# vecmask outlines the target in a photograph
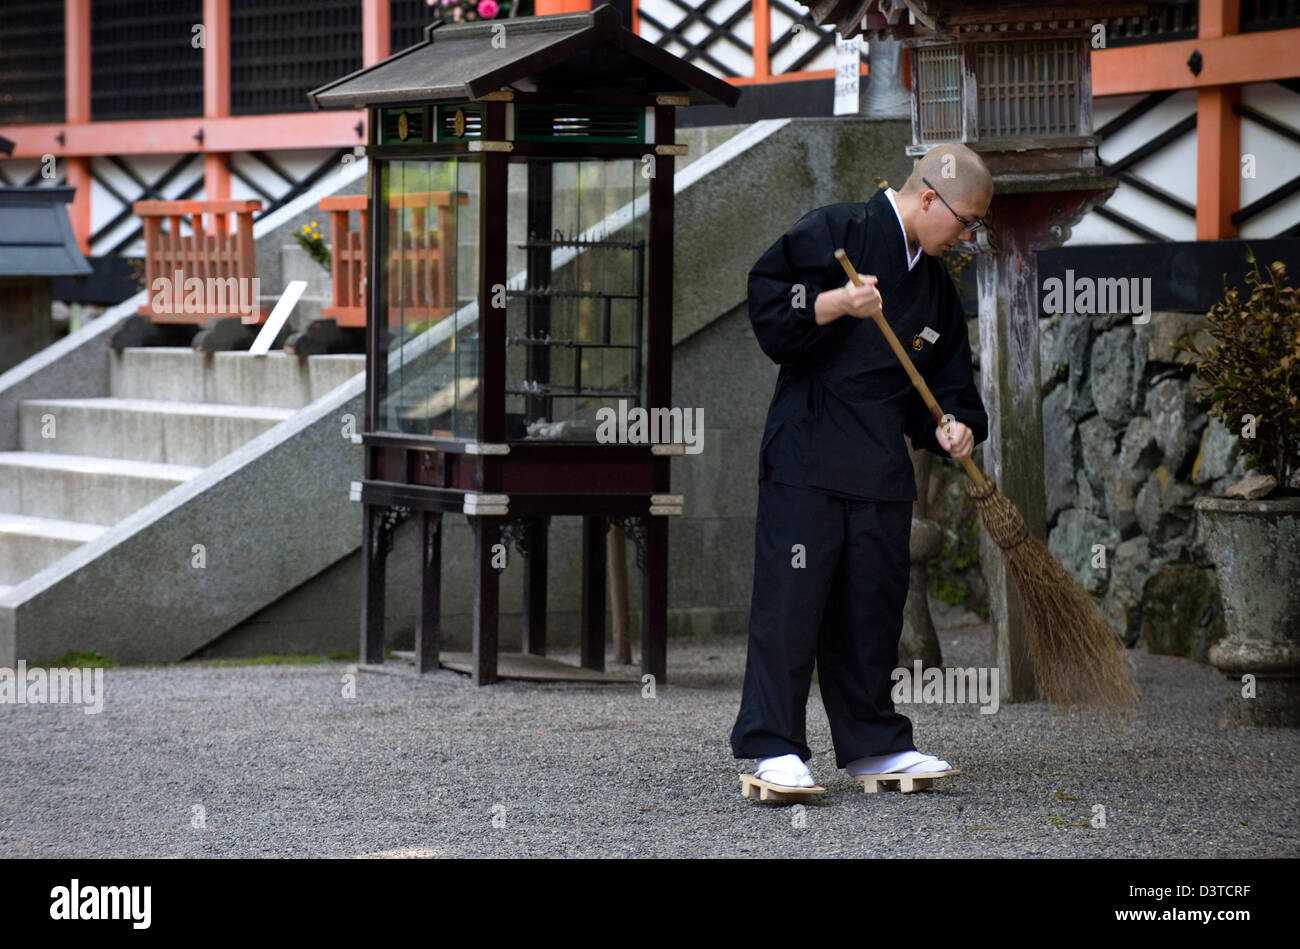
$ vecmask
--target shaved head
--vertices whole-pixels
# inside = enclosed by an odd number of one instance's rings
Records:
[[[946,144],[933,147],[920,158],[900,192],[904,195],[917,195],[928,188],[921,179],[926,178],[937,188],[942,189],[943,195],[949,202],[960,202],[975,206],[982,206],[994,195],[992,177],[980,156],[973,150],[961,144]]]

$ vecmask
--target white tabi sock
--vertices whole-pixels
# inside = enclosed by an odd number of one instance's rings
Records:
[[[913,750],[884,755],[863,757],[847,762],[846,769],[851,775],[895,773],[918,773],[947,771],[951,769],[950,763]]]
[[[814,787],[815,782],[806,766],[798,755],[792,753],[783,756],[767,758],[758,760],[755,773],[757,777],[770,783],[794,787]]]

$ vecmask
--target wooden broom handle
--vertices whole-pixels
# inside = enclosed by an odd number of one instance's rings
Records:
[[[884,317],[882,311],[872,314],[872,319],[880,329],[938,424],[944,425],[944,413]],[[855,286],[862,286],[862,281],[843,249],[839,247],[834,253],[848,276]],[[969,456],[959,460],[977,487],[983,487],[985,483],[984,476]]]

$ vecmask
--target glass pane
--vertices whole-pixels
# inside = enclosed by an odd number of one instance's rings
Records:
[[[385,315],[380,317],[388,332],[388,391],[380,406],[380,425],[388,431],[473,439],[476,435],[479,369],[477,308],[478,266],[479,164],[472,160],[451,158],[434,160],[389,160],[380,166],[383,205],[387,208],[380,259],[385,269]]]
[[[645,163],[634,159],[513,162],[509,171],[509,207],[506,382],[507,438],[595,441],[600,409],[645,405],[643,354],[648,331],[646,316],[646,274],[649,228],[649,180]]]

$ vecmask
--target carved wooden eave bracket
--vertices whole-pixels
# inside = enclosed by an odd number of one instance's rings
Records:
[[[999,249],[999,220],[1016,222],[1019,228],[1026,228],[1015,243],[1036,251],[1048,250],[1069,241],[1073,227],[1097,206],[1105,203],[1118,184],[1118,178],[1093,175],[1081,175],[1045,181],[1016,180],[1018,176],[995,176],[994,187],[995,195],[989,217],[990,227],[979,233],[978,249],[982,253],[996,253]]]

